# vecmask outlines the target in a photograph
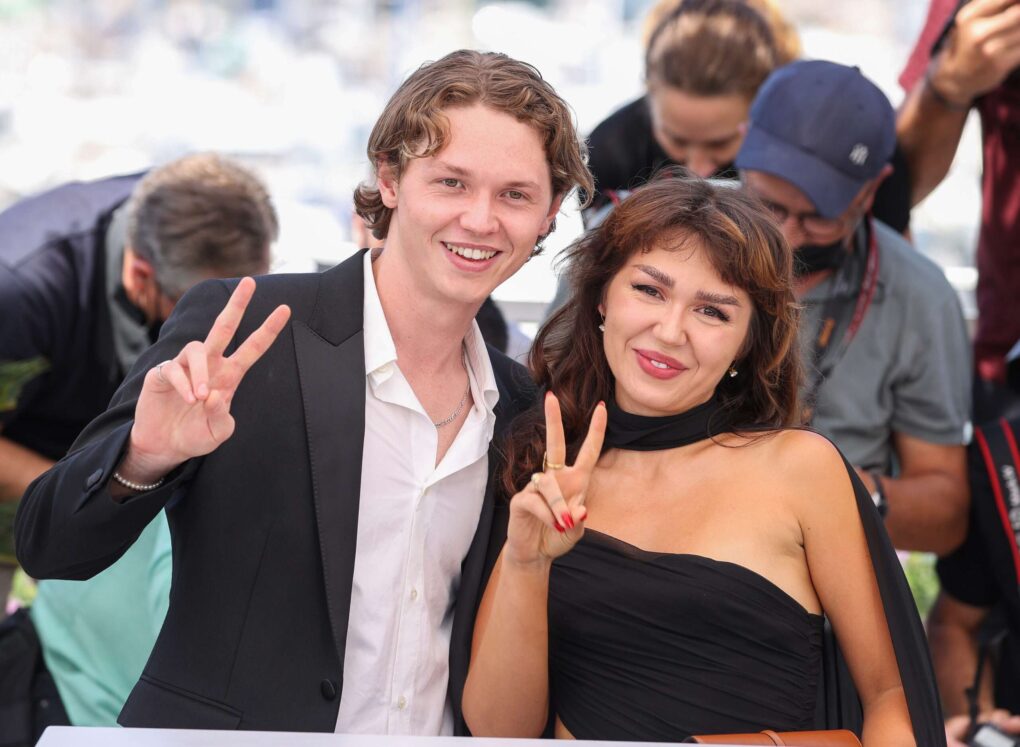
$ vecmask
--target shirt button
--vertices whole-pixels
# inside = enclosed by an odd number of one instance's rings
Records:
[[[399,710],[404,710],[407,705],[407,701],[404,696],[400,696],[397,702],[397,706]]]
[[[320,684],[321,695],[327,700],[334,700],[338,693],[336,683],[328,679],[323,679]]]
[[[416,600],[418,596],[418,591],[414,588],[412,588],[410,592],[410,597],[412,601]]]

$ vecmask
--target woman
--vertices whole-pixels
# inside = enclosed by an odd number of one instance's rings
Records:
[[[787,50],[780,50],[771,24],[750,0],[673,0],[668,9],[662,4],[652,12],[657,21],[647,40],[645,62],[646,94],[611,115],[592,131],[589,141],[591,167],[599,193],[595,208],[611,199],[615,191],[633,188],[647,180],[663,165],[683,164],[700,176],[735,176],[731,165],[741,144],[750,106],[759,87],[773,70],[796,57]]]
[[[905,582],[870,498],[834,447],[819,435],[793,427],[798,421],[797,308],[790,288],[791,254],[778,229],[746,194],[700,181],[670,177],[640,188],[570,252],[573,297],[541,330],[530,358],[538,384],[548,391],[544,409],[516,423],[506,446],[505,488],[511,494],[508,538],[480,606],[463,709],[473,735],[538,736],[553,713],[557,737],[678,741],[692,734],[855,727],[867,745],[932,745],[944,739],[924,637]],[[845,699],[827,708],[818,698],[823,676],[823,612],[830,620],[863,706],[863,729]]]
[[[796,59],[800,50],[795,33],[770,0],[667,0],[654,8],[650,15],[655,24],[646,44],[645,70],[646,94],[615,112],[594,129],[589,138],[590,164],[598,192],[585,214],[586,224],[593,225],[602,208],[615,201],[620,191],[630,190],[645,182],[663,166],[683,164],[701,177],[736,178],[732,164],[742,143],[750,108],[758,89],[773,70]],[[909,226],[909,184],[905,161],[898,148],[892,159],[894,172],[879,189],[874,208],[875,217],[902,233]]]

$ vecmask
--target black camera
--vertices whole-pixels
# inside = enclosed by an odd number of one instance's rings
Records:
[[[991,724],[979,724],[976,730],[967,743],[971,747],[1020,747],[1020,738],[1015,737],[1007,734]]]

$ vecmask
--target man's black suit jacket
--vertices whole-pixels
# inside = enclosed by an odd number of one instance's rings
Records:
[[[26,571],[36,578],[84,579],[98,573],[117,560],[161,509],[166,508],[173,541],[173,571],[168,615],[143,673],[119,716],[125,726],[320,731],[333,731],[338,713],[356,543],[364,427],[363,254],[321,274],[262,276],[235,341],[244,340],[280,302],[292,306],[293,320],[241,383],[232,405],[236,433],[208,457],[189,461],[171,474],[163,486],[118,505],[105,488],[124,451],[144,373],[158,362],[173,357],[187,342],[204,337],[237,281],[210,281],[197,286],[179,304],[156,345],[142,357],[112,401],[110,409],[87,427],[65,458],[28,488],[17,517],[17,552]],[[477,531],[462,568],[450,652],[450,691],[457,733],[466,733],[460,709],[475,614],[483,585],[506,535],[506,503],[495,501],[498,450],[489,446],[490,475]],[[523,368],[490,349],[499,392],[495,443],[513,416],[533,403],[533,391]]]

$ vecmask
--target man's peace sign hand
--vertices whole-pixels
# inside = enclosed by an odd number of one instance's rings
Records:
[[[130,480],[142,483],[153,482],[189,459],[210,453],[231,436],[234,429],[234,420],[230,413],[231,401],[241,381],[252,366],[270,347],[291,316],[289,307],[281,305],[229,356],[223,355],[234,336],[255,290],[255,280],[244,277],[238,284],[204,340],[188,343],[176,357],[152,368],[146,373],[137,405],[127,454],[119,470],[120,474]]]
[[[547,562],[569,551],[583,534],[587,510],[584,505],[586,491],[601,451],[605,433],[607,417],[605,405],[601,402],[595,408],[587,434],[573,466],[566,466],[566,445],[560,408],[556,396],[550,392],[545,397],[546,445],[545,471],[533,474],[532,480],[511,501],[506,553],[509,560],[522,565]]]

